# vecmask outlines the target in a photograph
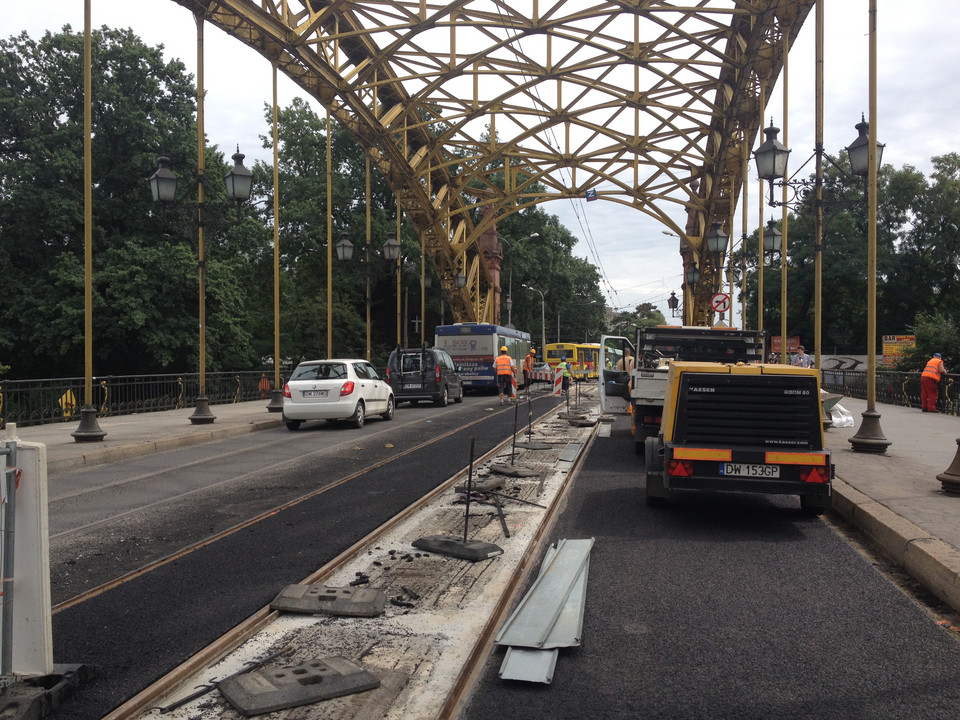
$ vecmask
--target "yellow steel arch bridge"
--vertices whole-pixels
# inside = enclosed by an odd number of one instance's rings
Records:
[[[680,237],[681,262],[698,264],[702,278],[686,296],[694,324],[709,321],[709,296],[719,288],[718,258],[701,251],[704,235],[714,222],[721,222],[729,234],[749,155],[762,123],[763,106],[783,67],[783,60],[816,0],[173,0],[258,51],[319,102],[355,136],[396,194],[399,207],[416,229],[458,321],[491,321],[498,316],[499,270],[495,221],[532,204],[595,193],[598,199],[619,203],[651,216]],[[465,288],[457,288],[453,278],[462,271],[469,279]]]

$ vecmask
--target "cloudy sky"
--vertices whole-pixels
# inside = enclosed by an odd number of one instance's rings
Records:
[[[957,39],[960,35],[960,2],[956,0],[878,0],[878,140],[886,144],[883,162],[898,167],[909,164],[928,174],[933,156],[960,151],[960,87]],[[662,227],[647,217],[611,203],[555,201],[545,206],[580,239],[574,253],[601,267],[608,306],[630,308],[641,302],[653,302],[668,316],[666,300],[672,289],[679,292],[682,272],[677,238],[665,236]],[[251,164],[253,159],[272,160],[270,152],[260,149],[259,135],[266,134],[262,108],[272,97],[272,74],[268,61],[210,25],[205,35],[206,130],[210,141],[228,150],[238,143]],[[854,126],[868,110],[868,0],[825,0],[825,150],[832,155],[851,143],[857,134]],[[168,56],[180,57],[192,74],[196,72],[195,25],[191,13],[170,0],[92,0],[93,26],[129,27],[150,45],[164,44]],[[814,15],[812,11],[789,58],[789,135],[785,142],[792,149],[790,174],[814,152]],[[8,3],[0,17],[0,32],[5,38],[25,30],[35,38],[69,24],[79,31],[83,28],[83,0],[46,0],[42,3]],[[775,88],[765,114],[783,129],[782,87]],[[303,93],[282,75],[278,86],[281,107]],[[755,228],[758,215],[755,173],[752,164],[748,233]],[[738,207],[734,237],[739,237],[741,211]]]

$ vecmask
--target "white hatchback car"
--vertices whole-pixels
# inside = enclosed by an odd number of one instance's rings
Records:
[[[283,418],[288,430],[297,430],[302,422],[313,420],[349,420],[356,429],[362,427],[368,415],[378,414],[386,420],[392,420],[396,402],[391,387],[370,363],[362,359],[331,359],[302,362],[297,366],[283,390]]]

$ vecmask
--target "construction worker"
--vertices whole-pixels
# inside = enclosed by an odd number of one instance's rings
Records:
[[[557,368],[561,370],[562,374],[562,392],[564,395],[568,394],[569,386],[571,375],[571,369],[569,363],[567,363],[565,355],[561,355],[560,361],[557,365]]]
[[[938,399],[938,385],[941,379],[942,375],[948,372],[944,365],[941,354],[938,352],[929,360],[922,372],[921,379],[921,406],[923,412],[938,412],[936,406]]]
[[[513,396],[513,381],[515,374],[515,368],[513,359],[508,354],[508,349],[505,345],[500,348],[500,354],[494,359],[494,369],[497,376],[498,386],[499,390],[500,404],[504,404],[504,398],[505,394],[509,398]]]
[[[531,380],[535,362],[535,349],[531,348],[527,356],[524,358],[522,367],[524,375],[523,379],[524,381],[524,386],[529,389],[532,380]]]

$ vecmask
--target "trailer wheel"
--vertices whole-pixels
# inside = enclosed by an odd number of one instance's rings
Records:
[[[800,504],[801,510],[805,515],[814,516],[821,516],[832,504],[829,496],[825,497],[819,496],[800,496]]]
[[[645,460],[645,486],[646,504],[650,506],[661,506],[666,502],[667,494],[663,481],[662,443],[658,435],[645,438],[644,450]]]

